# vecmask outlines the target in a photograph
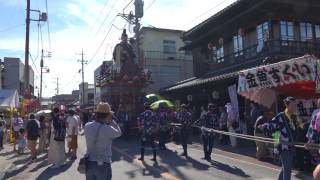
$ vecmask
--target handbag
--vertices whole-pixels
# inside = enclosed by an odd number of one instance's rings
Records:
[[[82,174],[85,174],[88,168],[89,156],[89,154],[87,153],[81,158],[80,158],[78,166],[77,171]],[[97,132],[96,133],[94,142],[94,146],[96,146],[97,141],[97,137],[99,133],[100,129],[102,125],[100,125]]]
[[[66,129],[62,127],[58,129],[59,130],[54,131],[54,140],[59,141],[64,141],[66,136]]]

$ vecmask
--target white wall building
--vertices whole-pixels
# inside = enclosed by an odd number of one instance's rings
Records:
[[[156,92],[160,89],[175,83],[189,78],[193,76],[193,65],[192,56],[191,52],[179,51],[179,49],[185,45],[181,38],[183,31],[178,30],[143,27],[141,30],[140,47],[143,52],[144,60],[144,65],[145,69],[151,70],[154,83],[150,85],[146,88],[146,93]]]

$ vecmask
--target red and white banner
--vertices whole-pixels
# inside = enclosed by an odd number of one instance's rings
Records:
[[[313,56],[304,56],[297,58],[288,60],[273,64],[263,66],[255,68],[242,71],[239,74],[239,80],[238,93],[246,91],[251,91],[259,89],[275,87],[293,83],[299,81],[304,81],[302,80],[311,81],[315,81],[316,75],[316,71],[317,59]]]
[[[309,94],[313,96],[318,86],[320,91],[319,85],[316,80],[318,76],[317,75],[317,68],[319,61],[316,57],[308,55],[292,59],[285,61],[242,71],[239,73],[238,88],[238,93],[243,96],[257,103],[270,107],[275,101],[276,97],[274,89],[281,91],[286,94],[285,92],[290,92],[293,97],[296,94],[301,95],[302,91]],[[316,87],[310,88],[310,83],[305,83],[303,87],[301,82],[311,82],[316,84]],[[290,89],[293,87],[298,87],[298,89]],[[294,91],[300,92],[301,93],[294,93]],[[283,90],[283,87],[288,88]],[[304,87],[307,85],[309,85],[308,87]],[[291,85],[298,84],[295,86]]]

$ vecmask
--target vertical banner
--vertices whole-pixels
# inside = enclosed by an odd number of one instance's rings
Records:
[[[237,91],[236,84],[235,84],[233,85],[232,85],[228,87],[228,91],[232,107],[234,110],[236,114],[236,119],[239,120],[239,109],[237,95]]]
[[[316,93],[320,93],[320,64],[318,61],[316,64],[316,77],[315,81],[316,85]]]

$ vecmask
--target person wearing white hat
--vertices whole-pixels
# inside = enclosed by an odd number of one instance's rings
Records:
[[[112,154],[112,140],[116,138],[121,136],[122,133],[120,128],[114,119],[113,113],[109,104],[105,102],[100,102],[97,106],[95,113],[96,113],[96,120],[85,125],[84,133],[86,142],[88,161],[86,173],[86,179],[89,180],[94,179],[98,179],[111,180],[112,178],[111,160]]]

